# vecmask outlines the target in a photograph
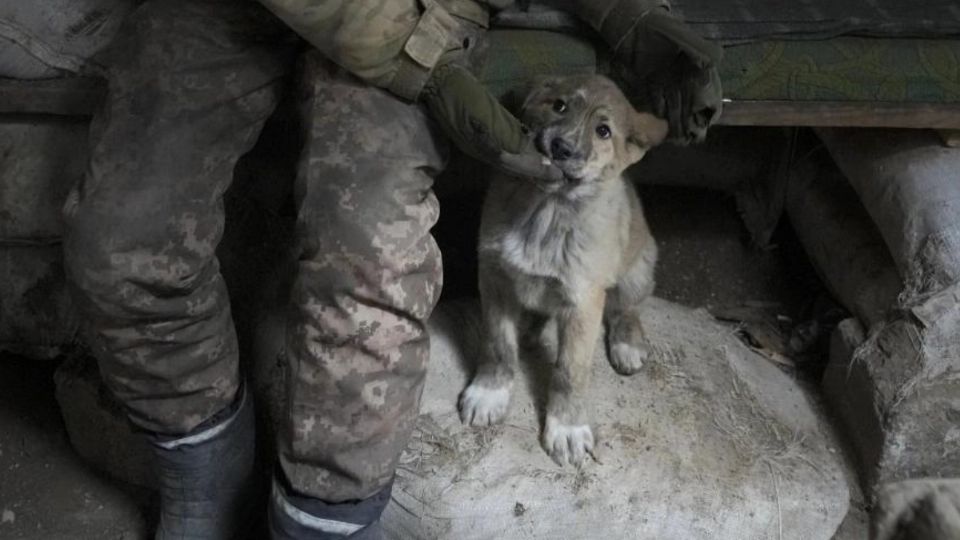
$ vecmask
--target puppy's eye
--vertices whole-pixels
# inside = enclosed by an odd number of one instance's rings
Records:
[[[605,124],[601,124],[596,127],[596,134],[602,139],[608,139],[613,134],[609,126]]]
[[[553,103],[552,107],[553,111],[559,113],[563,113],[567,111],[567,106],[565,102],[560,99],[556,99]]]

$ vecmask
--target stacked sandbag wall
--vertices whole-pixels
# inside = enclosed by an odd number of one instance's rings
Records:
[[[822,385],[846,427],[863,469],[864,486],[871,495],[889,483],[914,478],[960,477],[960,230],[960,150],[944,146],[934,132],[920,130],[817,129],[818,134],[834,164],[796,164],[786,198],[786,210],[810,256],[834,294],[856,316],[840,324],[833,335],[830,361]]]
[[[37,358],[55,358],[75,343],[78,325],[66,290],[61,254],[62,225],[60,211],[67,192],[85,173],[87,149],[87,118],[59,116],[51,114],[11,114],[0,115],[0,350]],[[44,0],[0,2],[0,84],[12,84],[101,74],[100,56],[108,47],[124,18],[138,3],[134,0]],[[18,87],[22,98],[45,103],[37,91],[31,94],[29,87]],[[3,103],[0,108],[11,112]]]

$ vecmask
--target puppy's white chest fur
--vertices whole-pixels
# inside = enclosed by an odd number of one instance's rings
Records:
[[[621,181],[608,186],[582,186],[583,192],[543,192],[533,184],[509,179],[499,179],[492,184],[485,209],[480,240],[480,256],[494,259],[510,275],[516,299],[528,309],[551,312],[564,306],[577,305],[590,287],[609,287],[615,283],[620,263],[619,246],[623,237],[629,233],[629,206],[624,203],[630,195]]]

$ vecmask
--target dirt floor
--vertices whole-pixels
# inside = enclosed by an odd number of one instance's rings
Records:
[[[135,539],[146,538],[145,516],[150,514],[151,496],[127,486],[120,486],[92,472],[71,451],[54,397],[53,364],[4,356],[0,358],[0,539],[74,540]],[[763,251],[750,248],[731,197],[702,190],[675,188],[643,188],[644,199],[651,226],[660,246],[657,295],[690,306],[716,306],[744,304],[771,306],[791,320],[800,321],[811,312],[812,300],[823,292],[787,227],[781,227],[774,239],[775,248]],[[866,539],[864,506],[858,494],[852,504],[854,510],[835,539],[842,540]],[[815,395],[815,367],[800,366],[794,372]],[[452,288],[469,286],[469,275],[458,280],[455,275],[447,279]],[[460,271],[454,262],[446,271]],[[464,234],[462,224],[452,236]]]

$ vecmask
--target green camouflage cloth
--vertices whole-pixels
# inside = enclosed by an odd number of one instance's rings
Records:
[[[672,0],[674,8],[696,32],[710,39],[721,41],[727,44],[757,42],[767,40],[820,40],[845,35],[854,35],[893,38],[955,38],[960,32],[960,13],[956,0],[763,0]]]
[[[262,8],[246,1],[150,0],[137,10],[110,54],[109,93],[92,126],[89,173],[65,204],[65,260],[102,374],[135,423],[150,431],[171,435],[186,433],[231,403],[239,386],[237,342],[227,292],[214,254],[224,228],[223,194],[230,184],[237,159],[251,148],[279,99],[283,79],[292,70],[298,50],[294,34]],[[296,188],[300,251],[298,275],[293,289],[287,343],[289,363],[289,424],[281,436],[282,464],[295,491],[331,502],[367,497],[388,484],[416,414],[429,351],[425,322],[438,298],[441,281],[440,255],[428,231],[438,217],[438,204],[431,191],[432,177],[444,167],[446,147],[421,109],[347,75],[311,51],[303,61],[301,101],[306,139]]]
[[[960,40],[884,39],[852,37],[839,37],[821,41],[773,41],[728,47],[720,69],[727,97],[737,100],[841,101],[848,102],[941,103],[947,104],[960,102]]]

